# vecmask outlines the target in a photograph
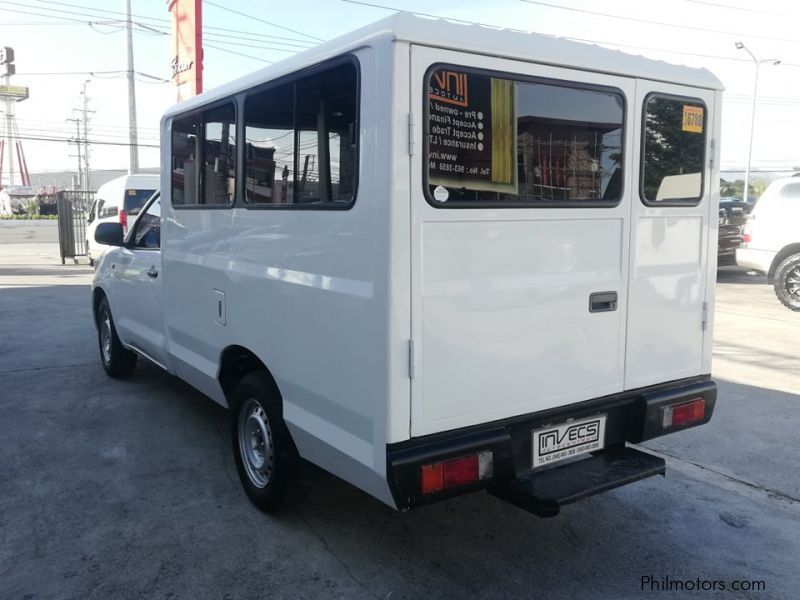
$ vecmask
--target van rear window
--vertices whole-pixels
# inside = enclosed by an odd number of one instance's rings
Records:
[[[622,194],[623,157],[624,97],[617,89],[565,82],[489,74],[462,67],[438,65],[429,71],[426,90],[427,114],[425,126],[428,201],[438,207],[508,206],[612,206],[617,204]]]
[[[705,146],[706,110],[701,100],[651,95],[645,101],[644,142],[643,142],[641,187],[642,199],[649,204],[696,204],[702,196],[703,180],[703,166],[705,162]]]
[[[124,208],[126,215],[137,215],[147,200],[155,193],[155,189],[127,189],[125,192]]]

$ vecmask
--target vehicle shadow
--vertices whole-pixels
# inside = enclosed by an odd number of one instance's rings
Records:
[[[752,285],[767,285],[767,279],[765,275],[757,274],[754,272],[749,272],[741,267],[733,266],[718,267],[717,272],[717,283],[747,284]]]

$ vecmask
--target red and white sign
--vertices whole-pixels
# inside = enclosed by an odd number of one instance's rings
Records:
[[[172,41],[171,76],[177,88],[177,100],[182,101],[202,92],[202,0],[166,0],[168,10],[172,13],[173,33]]]

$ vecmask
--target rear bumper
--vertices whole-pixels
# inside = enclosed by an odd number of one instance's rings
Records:
[[[532,459],[533,429],[599,415],[606,415],[604,449],[615,452],[625,447],[626,442],[637,443],[708,422],[713,414],[716,400],[716,384],[707,375],[653,386],[496,422],[426,436],[387,446],[387,472],[391,489],[397,508],[401,510],[426,504],[475,490],[524,479],[532,473]],[[460,487],[425,495],[421,492],[421,467],[435,462],[487,451],[492,453],[493,466],[491,478]],[[662,406],[699,398],[705,399],[705,414],[702,420],[688,426],[666,429],[662,428]],[[562,468],[557,464],[552,470]]]
[[[750,248],[740,248],[736,249],[736,264],[741,267],[767,274],[777,253],[766,250],[761,250]]]

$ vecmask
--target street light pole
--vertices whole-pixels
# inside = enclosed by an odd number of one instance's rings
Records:
[[[766,59],[758,60],[754,54],[740,41],[736,41],[735,47],[740,50],[744,50],[748,54],[755,64],[755,70],[753,90],[751,106],[751,121],[749,137],[747,158],[744,182],[742,201],[746,203],[748,199],[748,192],[749,184],[754,131],[756,109],[757,93],[759,77],[759,70],[762,63],[769,63],[775,66],[779,65],[781,61],[778,59]]]

